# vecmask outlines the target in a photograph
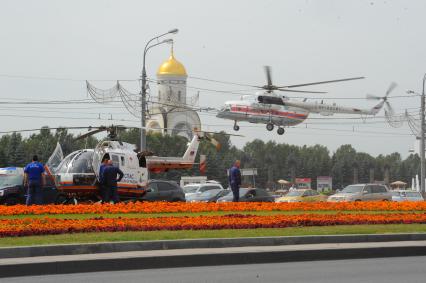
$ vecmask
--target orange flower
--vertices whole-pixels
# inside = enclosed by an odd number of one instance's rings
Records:
[[[360,202],[334,203],[320,202],[298,203],[273,203],[257,202],[219,203],[182,203],[176,202],[172,203],[166,202],[145,202],[127,203],[96,205],[90,204],[68,205],[59,205],[27,206],[23,205],[7,206],[0,205],[0,215],[28,215],[32,214],[36,215],[45,214],[106,214],[129,213],[161,213],[184,212],[237,211],[344,211],[426,211],[426,202],[381,202]]]
[[[101,217],[89,219],[66,219],[44,218],[4,219],[0,220],[0,237],[57,234],[85,232],[143,231],[164,230],[199,230],[232,229],[277,228],[308,226],[345,225],[370,224],[395,224],[399,223],[406,224],[419,223],[423,224],[426,223],[426,213],[354,214],[343,214],[339,213],[334,215],[326,214],[277,215],[270,216],[232,214],[221,216],[170,217],[144,218],[105,218]]]

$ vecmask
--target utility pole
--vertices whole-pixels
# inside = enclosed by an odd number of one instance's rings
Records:
[[[421,113],[420,117],[421,121],[420,120],[421,125],[420,148],[421,172],[421,183],[420,181],[421,186],[420,189],[423,196],[425,195],[425,89],[426,73],[423,78],[423,86],[421,98]]]
[[[176,34],[178,31],[178,29],[173,29],[163,34],[161,34],[149,40],[146,44],[144,49],[143,58],[143,64],[141,78],[141,124],[140,139],[141,137],[140,146],[140,150],[142,151],[146,150],[146,95],[147,87],[146,82],[147,76],[145,63],[146,55],[149,49],[155,46],[165,43],[171,43],[174,41],[171,39],[166,39],[162,41],[158,41],[160,37],[170,34]],[[158,42],[150,45],[150,43],[155,40]]]
[[[421,96],[421,100],[420,121],[420,137],[415,137],[420,139],[419,153],[420,157],[420,191],[424,198],[426,196],[425,185],[426,170],[425,157],[425,127],[426,129],[425,120],[425,91],[426,77],[426,73],[423,78],[423,84],[422,93],[420,94],[412,90],[408,90],[407,93],[409,93],[416,94]]]

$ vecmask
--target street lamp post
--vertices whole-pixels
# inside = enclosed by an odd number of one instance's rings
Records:
[[[172,42],[172,39],[166,39],[160,42],[150,45],[151,42],[160,38],[168,34],[176,34],[178,31],[178,29],[173,29],[165,33],[157,36],[149,40],[145,46],[144,50],[143,59],[143,65],[141,79],[142,80],[141,87],[141,128],[140,135],[141,139],[140,144],[140,150],[142,151],[146,150],[146,129],[145,125],[146,115],[146,80],[147,76],[145,63],[146,55],[149,49],[153,47],[164,43],[168,43]]]
[[[420,146],[419,150],[420,160],[420,170],[421,168],[420,177],[420,191],[424,197],[426,192],[425,189],[426,165],[425,162],[425,108],[425,93],[426,73],[423,78],[423,85],[421,97],[421,103],[420,124]],[[410,93],[415,93],[415,92],[411,90],[407,92]]]
[[[425,163],[425,89],[426,73],[423,78],[423,86],[421,98],[421,134],[420,151],[421,157],[420,155],[421,161],[421,192],[424,197],[425,193]]]

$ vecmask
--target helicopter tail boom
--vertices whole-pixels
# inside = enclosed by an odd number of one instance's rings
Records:
[[[193,163],[195,160],[195,159],[198,149],[200,141],[199,142],[199,137],[198,135],[194,135],[192,140],[189,145],[186,151],[183,156],[183,160],[189,162]]]

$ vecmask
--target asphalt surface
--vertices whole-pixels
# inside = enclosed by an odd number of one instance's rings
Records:
[[[166,283],[170,282],[195,283],[223,283],[242,282],[246,283],[255,282],[314,282],[318,283],[327,282],[357,282],[391,283],[396,282],[425,282],[426,268],[426,256],[419,257],[403,257],[345,260],[276,263],[270,264],[256,264],[176,268],[106,272],[82,273],[59,275],[37,276],[0,279],[0,282],[23,283],[48,282],[59,282],[63,283],[74,282],[100,282],[104,283],[113,282],[135,282]]]

